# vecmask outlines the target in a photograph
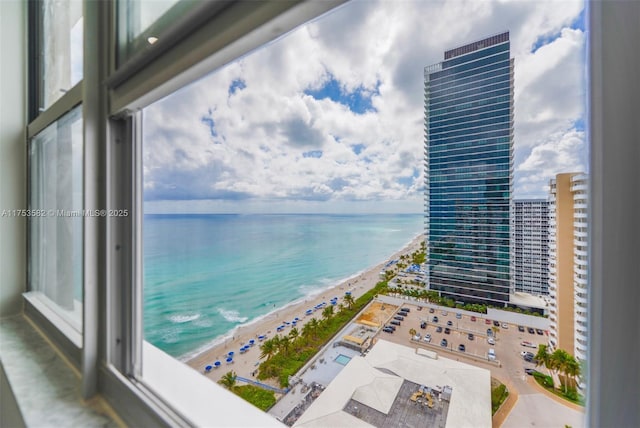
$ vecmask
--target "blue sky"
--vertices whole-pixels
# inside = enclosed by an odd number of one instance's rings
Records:
[[[352,1],[181,90],[145,110],[144,176],[145,210],[152,212],[423,212],[423,89],[423,67],[442,61],[445,50],[509,29],[512,55],[515,59],[515,144],[514,193],[517,198],[546,197],[548,181],[555,173],[586,170],[587,148],[585,141],[585,31],[583,2],[570,1],[407,1],[398,2],[382,1]]]

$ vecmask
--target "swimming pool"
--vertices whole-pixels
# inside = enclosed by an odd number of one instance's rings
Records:
[[[335,359],[334,361],[342,365],[346,365],[351,359],[352,358],[342,354],[339,354]]]

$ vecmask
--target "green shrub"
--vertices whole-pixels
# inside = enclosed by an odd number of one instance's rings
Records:
[[[255,406],[264,411],[266,411],[274,405],[276,401],[275,393],[252,385],[244,385],[242,386],[237,386],[232,389],[234,393]]]
[[[496,388],[492,389],[491,393],[492,411],[493,415],[499,408],[501,404],[505,401],[509,394],[507,389],[504,384],[499,384]]]

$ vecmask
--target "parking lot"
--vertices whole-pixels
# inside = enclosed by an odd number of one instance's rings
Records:
[[[431,306],[420,306],[413,303],[408,303],[401,306],[410,310],[405,316],[395,314],[386,324],[395,321],[400,324],[393,333],[381,333],[383,338],[397,343],[414,346],[415,345],[441,351],[445,350],[457,356],[490,361],[489,350],[493,347],[496,362],[500,362],[509,354],[514,353],[521,359],[523,364],[527,365],[519,352],[525,350],[535,353],[539,344],[548,342],[546,332],[541,335],[533,329],[533,333],[529,333],[528,326],[520,326],[525,331],[519,331],[519,326],[512,324],[499,322],[485,318],[481,314],[471,315],[449,308],[438,308]],[[419,336],[412,337],[408,332],[413,328]],[[521,342],[529,342],[529,347],[522,346]],[[430,336],[430,341],[425,341],[425,335]],[[459,345],[464,345],[464,351],[459,350]],[[402,316],[403,320],[394,320],[398,316]],[[442,344],[443,339],[447,341],[446,347]]]

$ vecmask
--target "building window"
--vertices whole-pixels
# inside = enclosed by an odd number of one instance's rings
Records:
[[[45,297],[45,301],[78,330],[82,329],[83,265],[83,148],[81,107],[79,105],[31,139],[29,146],[30,179],[29,184],[29,236],[30,240],[29,277],[30,291]]]

